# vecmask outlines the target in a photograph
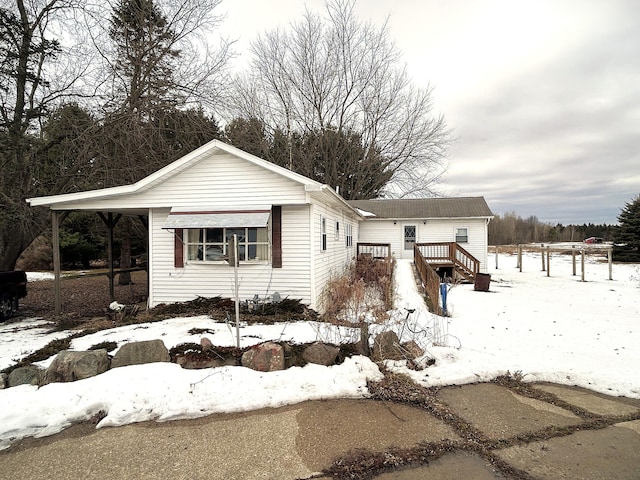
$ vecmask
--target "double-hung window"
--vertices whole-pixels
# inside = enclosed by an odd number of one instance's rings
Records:
[[[455,229],[455,239],[456,243],[468,243],[468,228],[464,227],[459,227]]]
[[[323,216],[321,216],[321,250],[326,252],[327,248],[327,231],[326,218]]]
[[[353,240],[352,225],[347,223],[345,226],[345,243],[346,247],[352,247],[353,245]]]
[[[269,235],[267,227],[251,227],[231,228],[220,228],[187,229],[186,242],[187,261],[221,261],[227,258],[229,251],[229,240],[237,234],[238,244],[238,261],[270,261]]]

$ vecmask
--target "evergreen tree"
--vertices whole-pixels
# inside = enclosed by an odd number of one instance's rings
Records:
[[[109,35],[115,43],[117,59],[114,64],[116,76],[121,81],[118,89],[120,105],[116,107],[130,113],[135,113],[141,117],[146,117],[156,109],[164,109],[169,105],[175,105],[177,100],[175,86],[172,80],[174,68],[180,53],[174,46],[175,33],[168,27],[166,18],[152,0],[121,0],[114,8],[110,23]]]
[[[626,203],[625,207],[618,217],[619,225],[616,230],[615,239],[615,244],[613,252],[615,261],[632,262],[640,262],[640,194],[633,201]]]

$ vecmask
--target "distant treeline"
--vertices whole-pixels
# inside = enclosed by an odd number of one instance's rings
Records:
[[[540,221],[534,215],[524,219],[511,212],[503,215],[496,215],[489,224],[488,233],[488,240],[490,245],[518,244],[543,242],[560,242],[581,241],[590,237],[599,237],[606,241],[613,241],[617,225],[610,225],[604,224],[596,225],[591,223],[580,225],[568,225],[544,223]]]

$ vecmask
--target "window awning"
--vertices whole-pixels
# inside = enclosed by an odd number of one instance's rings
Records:
[[[259,207],[261,208],[238,210],[227,210],[221,211],[190,209],[183,208],[179,209],[173,208],[167,218],[162,228],[167,229],[211,228],[232,228],[255,227],[267,227],[271,213],[270,207]]]

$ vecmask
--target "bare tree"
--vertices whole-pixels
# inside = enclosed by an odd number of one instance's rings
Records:
[[[224,107],[228,94],[228,74],[229,61],[233,56],[233,42],[223,38],[214,46],[212,42],[213,33],[225,18],[216,12],[223,0],[112,0],[87,5],[84,10],[84,19],[103,64],[99,74],[102,80],[95,78],[92,83],[100,86],[98,93],[104,107],[109,111],[116,110],[145,94],[164,94],[164,101],[171,97],[179,108],[204,108],[210,112],[218,112]],[[137,24],[138,31],[119,31],[114,21],[127,22],[131,27]],[[154,23],[144,25],[145,17],[156,16]],[[159,75],[170,74],[163,85]],[[120,35],[121,42],[115,41],[114,35]]]
[[[345,135],[358,135],[364,148],[365,158],[372,150],[384,160],[383,167],[391,179],[384,190],[376,193],[397,196],[431,195],[445,168],[445,150],[451,136],[442,115],[434,115],[430,88],[420,89],[412,85],[397,48],[389,37],[389,29],[386,23],[380,27],[359,21],[354,10],[355,0],[329,0],[326,4],[326,15],[322,17],[309,10],[287,30],[275,30],[259,36],[251,45],[252,59],[249,71],[237,80],[235,115],[246,118],[258,117],[273,132],[280,129],[291,139],[295,135],[332,130]],[[291,166],[296,170],[293,146],[290,140]]]
[[[81,94],[81,78],[88,68],[88,56],[83,54],[83,43],[69,35],[67,16],[72,14],[80,4],[74,0],[0,0],[0,173],[0,269],[13,269],[20,254],[41,231],[48,218],[45,211],[30,209],[24,200],[28,197],[40,194],[43,183],[35,180],[34,175],[42,170],[40,162],[47,161],[40,156],[41,132],[40,123],[50,110],[64,100]]]

